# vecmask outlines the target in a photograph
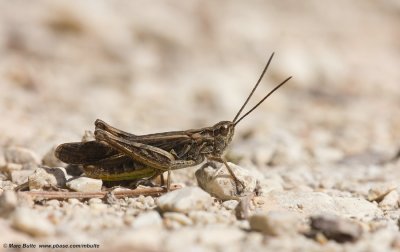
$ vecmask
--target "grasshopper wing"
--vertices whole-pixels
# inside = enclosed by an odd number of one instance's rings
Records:
[[[65,143],[58,146],[55,151],[55,156],[60,160],[66,163],[71,164],[89,164],[94,163],[100,160],[108,158],[118,153],[118,152],[106,144],[96,141],[90,141],[88,142],[81,142]]]

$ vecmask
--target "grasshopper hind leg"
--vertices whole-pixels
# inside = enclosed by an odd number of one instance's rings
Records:
[[[171,181],[171,169],[168,169],[167,182],[167,191],[170,191]]]
[[[136,136],[136,135],[120,130],[114,127],[113,127],[102,120],[98,119],[95,122],[95,128],[98,129],[104,130],[110,133],[115,136],[120,137],[131,138],[135,138]]]

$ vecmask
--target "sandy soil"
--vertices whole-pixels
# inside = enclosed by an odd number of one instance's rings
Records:
[[[368,205],[348,203],[348,215],[339,209],[335,212],[339,217],[355,219],[363,228],[363,234],[353,242],[343,244],[330,240],[307,238],[303,233],[271,235],[253,231],[247,220],[237,220],[232,210],[216,199],[212,209],[203,210],[226,219],[196,224],[193,215],[186,213],[179,217],[162,215],[162,224],[153,228],[130,228],[136,217],[157,205],[149,199],[148,208],[136,207],[134,214],[123,208],[96,215],[88,202],[83,203],[82,209],[93,222],[121,213],[125,218],[123,223],[83,225],[74,224],[82,217],[75,215],[67,219],[69,203],[57,203],[51,208],[44,203],[30,206],[34,214],[55,215],[62,212],[61,222],[51,224],[54,231],[38,237],[20,230],[10,217],[3,217],[0,223],[1,233],[8,232],[7,237],[0,238],[3,243],[18,242],[98,243],[102,249],[113,247],[133,247],[140,250],[222,250],[230,248],[240,251],[250,247],[256,250],[281,248],[287,250],[304,249],[341,251],[383,248],[396,250],[400,248],[397,223],[400,217],[397,188],[400,182],[399,160],[388,161],[400,150],[400,126],[400,4],[396,1],[337,1],[329,3],[317,1],[234,1],[212,2],[194,1],[156,3],[145,1],[37,1],[0,1],[0,145],[3,150],[17,146],[32,150],[40,159],[53,147],[64,142],[79,141],[85,130],[93,130],[97,117],[121,129],[137,134],[141,134],[210,126],[221,120],[232,120],[257,79],[270,54],[276,53],[268,73],[250,103],[254,104],[286,77],[293,76],[292,80],[238,126],[227,157],[242,167],[258,173],[265,185],[279,181],[281,194],[305,192],[303,205],[307,200],[316,203],[301,218],[306,227],[310,216],[317,214],[319,198],[314,198],[316,192],[332,197],[346,197],[353,200],[361,200]],[[196,186],[194,168],[174,172],[173,182]],[[359,217],[357,207],[363,207],[373,215],[369,218]],[[8,184],[7,168],[3,168],[1,190]],[[260,197],[280,201],[280,196],[267,193]],[[389,193],[388,205],[380,204]],[[145,200],[130,199],[134,204]],[[112,209],[112,204],[104,204],[106,209]],[[216,239],[230,234],[230,239]],[[378,199],[370,195],[377,190]],[[133,236],[141,237],[136,241],[128,238]],[[17,206],[15,216],[21,215]]]

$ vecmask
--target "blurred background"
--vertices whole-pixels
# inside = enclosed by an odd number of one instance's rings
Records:
[[[79,141],[85,130],[94,130],[94,120],[100,118],[118,128],[137,134],[141,134],[210,126],[221,120],[232,120],[258,78],[270,54],[276,53],[268,73],[250,103],[249,108],[277,84],[290,75],[294,78],[240,124],[236,131],[235,141],[232,147],[236,154],[247,153],[254,159],[264,159],[256,154],[259,146],[280,145],[294,162],[306,158],[336,161],[353,154],[376,152],[389,156],[394,155],[400,144],[400,2],[395,0],[373,1],[362,0],[350,1],[238,1],[102,1],[2,0],[0,6],[0,146],[17,145],[27,147],[42,155],[53,146],[62,142]]]

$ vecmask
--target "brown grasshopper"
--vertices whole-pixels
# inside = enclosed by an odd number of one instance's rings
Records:
[[[259,79],[244,103],[232,121],[221,121],[213,126],[204,128],[142,135],[136,135],[119,130],[98,119],[95,123],[95,141],[69,143],[65,143],[58,146],[55,152],[56,157],[65,163],[82,165],[85,173],[88,177],[100,179],[107,181],[135,181],[140,180],[149,181],[161,175],[163,185],[163,173],[168,171],[167,182],[167,189],[170,189],[170,175],[171,171],[201,164],[206,160],[219,162],[223,163],[236,183],[237,192],[239,183],[244,190],[244,185],[235,175],[222,155],[231,141],[234,134],[235,126],[268,98],[271,94],[288,81],[291,77],[287,78],[272,90],[251,109],[239,118],[241,113],[260,83],[272,60],[274,53],[272,53]]]

